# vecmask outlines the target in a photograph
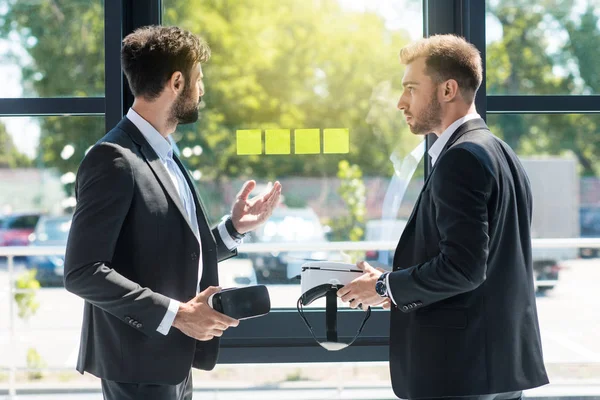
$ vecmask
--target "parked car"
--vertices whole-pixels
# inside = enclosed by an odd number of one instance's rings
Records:
[[[30,246],[66,246],[68,235],[71,225],[72,216],[42,216],[39,220],[34,231],[30,237]],[[63,286],[64,264],[64,254],[59,255],[51,255],[31,256],[27,257],[27,267],[31,269],[36,269],[37,273],[36,277],[42,286]]]
[[[580,206],[580,234],[582,238],[600,238],[600,206],[597,205],[593,206]],[[600,253],[600,249],[596,248],[580,248],[580,257],[585,258],[594,258],[598,257]]]
[[[5,215],[0,220],[0,246],[27,246],[29,243],[28,237],[33,231],[41,215],[37,213],[21,213],[17,214]],[[23,256],[17,256],[13,258],[16,261],[23,261],[27,258]]]
[[[327,241],[324,228],[314,210],[309,207],[281,207],[276,209],[268,221],[256,230],[250,233],[245,242],[250,243],[271,243],[279,245],[283,243],[322,243]],[[295,278],[300,275],[302,263],[312,260],[330,260],[339,259],[336,255],[323,251],[286,251],[280,252],[275,250],[269,253],[250,253],[249,256],[256,271],[259,283],[279,284],[286,283],[299,283]]]
[[[23,213],[21,214],[14,214],[3,216],[0,220],[0,246],[25,246],[29,244],[29,235],[33,232],[41,214],[35,213]]]
[[[219,284],[222,288],[239,287],[257,285],[257,277],[251,260],[243,254],[239,254],[238,256],[223,261],[219,263]]]

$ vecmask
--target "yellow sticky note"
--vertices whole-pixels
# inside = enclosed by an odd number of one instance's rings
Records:
[[[295,144],[295,154],[320,154],[320,129],[296,129],[294,134]]]
[[[254,129],[252,130],[237,130],[236,134],[237,154],[240,155],[254,155],[262,153],[262,143],[261,130]]]
[[[265,154],[291,154],[290,145],[290,130],[282,129],[273,129],[271,130],[266,130],[265,135]]]
[[[324,129],[324,133],[323,138],[324,147],[323,152],[326,154],[334,154],[349,153],[349,130],[340,128],[341,129]]]

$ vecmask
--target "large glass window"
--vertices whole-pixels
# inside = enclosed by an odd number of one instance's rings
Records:
[[[67,1],[41,0],[5,0],[0,2],[0,74],[3,78],[2,97],[83,97],[104,95],[104,0],[73,0]]]
[[[223,339],[220,363],[214,371],[193,371],[200,395],[220,391],[223,397],[242,398],[249,389],[260,398],[344,397],[341,391],[351,388],[355,398],[392,398],[387,363],[270,364],[283,360],[384,359],[387,331],[381,313],[375,314],[362,332],[364,341],[335,354],[318,350],[294,311],[300,290],[296,277],[306,259],[365,260],[389,266],[391,255],[423,183],[420,138],[412,136],[396,108],[403,68],[398,62],[398,51],[404,44],[423,35],[423,2],[419,0],[162,0],[163,24],[182,26],[206,38],[214,57],[203,67],[207,91],[199,121],[194,125],[180,126],[174,137],[181,156],[189,166],[213,224],[227,211],[245,179],[258,180],[257,192],[276,179],[284,184],[284,199],[270,222],[247,238],[239,256],[220,264],[221,286],[268,285],[275,310],[267,318],[245,321]],[[535,196],[533,234],[535,239],[600,237],[600,192],[597,143],[599,120],[597,115],[549,114],[506,114],[510,100],[526,96],[528,102],[555,101],[555,95],[597,95],[596,40],[599,38],[597,1],[486,0],[486,87],[491,109],[481,110],[493,131],[517,151],[529,175]],[[111,15],[123,15],[123,27],[133,23],[129,11],[140,17],[138,2],[130,2],[133,9],[125,11],[110,1],[0,0],[0,72],[4,78],[1,98],[103,97],[106,90],[109,104],[116,104],[121,88],[115,73],[104,87],[105,45],[114,58],[119,40],[104,44],[104,7]],[[106,133],[103,116],[0,117],[0,246],[63,244],[72,207],[74,174],[87,149]],[[34,269],[42,284],[33,297],[0,301],[0,355],[14,354],[18,382],[40,380],[44,383],[99,386],[95,378],[72,371],[77,356],[82,301],[60,289],[61,254],[16,258],[17,288],[32,287],[25,273]],[[596,312],[600,305],[593,295],[598,276],[598,249],[534,247],[534,270],[546,365],[552,382],[587,383],[600,373],[600,349],[594,335],[600,328]],[[357,326],[345,321],[360,321],[358,311],[339,315],[341,340],[351,338]],[[575,394],[572,385],[541,388],[526,393],[528,395]],[[6,259],[0,258],[0,297],[8,299]],[[10,357],[0,357],[0,386],[7,383]],[[569,98],[566,96],[551,104],[554,114],[568,109]],[[37,99],[24,99],[28,112],[12,112],[12,115],[36,114]],[[311,310],[317,331],[324,326],[322,313]],[[485,18],[471,14],[472,33]],[[264,364],[223,364],[223,362],[260,362]],[[9,324],[14,321],[15,337],[11,339]],[[89,112],[103,114],[103,107]]]
[[[203,67],[206,89],[199,122],[191,126],[179,126],[175,140],[192,171],[214,222],[226,212],[245,179],[256,179],[261,190],[268,181],[282,181],[284,199],[271,220],[249,237],[240,251],[250,251],[231,263],[253,275],[240,280],[269,284],[274,307],[294,307],[300,294],[298,275],[302,264],[309,260],[353,260],[368,258],[390,264],[390,251],[381,256],[376,249],[358,245],[358,251],[350,251],[344,243],[384,240],[397,241],[422,184],[422,167],[418,168],[401,205],[385,200],[394,172],[422,139],[411,134],[396,106],[401,90],[402,67],[398,58],[399,49],[410,40],[422,37],[422,5],[420,1],[355,1],[331,0],[318,2],[282,1],[194,2],[165,0],[162,23],[187,28],[205,38],[213,52],[212,59]],[[230,282],[229,266],[225,263],[220,267],[222,281]],[[309,247],[295,252],[291,246],[298,244]],[[254,251],[266,246],[270,251]],[[341,243],[337,249],[331,242]]]
[[[274,308],[294,308],[299,294],[298,267],[308,259],[355,260],[364,258],[389,265],[391,252],[411,211],[423,181],[423,163],[408,157],[415,147],[422,152],[423,142],[409,132],[396,105],[400,94],[403,69],[398,60],[398,50],[410,40],[422,37],[422,1],[336,1],[310,2],[286,1],[194,2],[164,1],[164,24],[176,24],[204,36],[213,50],[212,60],[203,67],[207,89],[199,123],[181,127],[174,136],[181,156],[189,166],[213,223],[226,213],[245,179],[257,179],[261,191],[267,182],[278,179],[284,184],[284,200],[269,223],[247,239],[239,257],[225,262],[219,267],[222,286],[268,283]],[[84,154],[105,132],[103,116],[55,116],[47,117],[1,117],[0,218],[3,224],[19,212],[22,218],[37,219],[35,226],[22,235],[29,245],[62,245],[69,225],[75,173]],[[8,1],[0,4],[0,26],[12,42],[0,48],[5,67],[13,70],[14,89],[8,97],[80,97],[104,95],[103,2]],[[22,304],[39,305],[30,315],[18,316],[21,309],[16,301],[11,314],[8,302],[0,302],[3,313],[13,318],[0,320],[0,354],[15,354],[18,381],[43,378],[49,381],[94,380],[88,376],[81,378],[72,371],[77,355],[82,301],[61,289],[62,254],[17,258],[18,285],[28,286],[27,272],[34,270],[43,287]],[[195,371],[197,381],[239,381],[245,388],[325,378],[322,385],[339,388],[348,376],[358,376],[358,367],[327,364],[317,372],[302,365],[266,367],[260,382],[247,366],[223,366],[212,372]],[[366,367],[389,396],[389,376],[386,363],[360,366],[363,375]],[[249,345],[269,346],[267,329],[261,326],[249,340],[243,327],[237,331]],[[284,338],[315,346],[306,329]],[[346,326],[342,315],[339,328],[342,341],[352,336],[358,326]],[[386,336],[388,330],[367,325],[364,337]],[[0,259],[0,285],[7,288],[6,261]],[[363,243],[387,241],[389,247],[372,247]],[[300,244],[312,250],[294,251],[287,247]],[[14,323],[16,338],[11,339],[7,323]],[[0,370],[8,368],[9,357],[0,360]],[[313,323],[317,329],[323,325],[319,314]],[[235,358],[253,359],[239,350]],[[412,178],[399,172],[408,169],[415,174]],[[400,203],[397,190],[407,192]],[[57,320],[55,315],[70,315],[69,319]],[[8,376],[0,373],[0,382],[5,382]],[[252,154],[258,142],[258,154]]]
[[[597,142],[600,125],[600,115],[544,114],[537,115],[517,114],[491,114],[487,119],[491,131],[505,140],[516,150],[530,179],[534,199],[532,229],[533,239],[584,238],[596,238],[600,236],[600,181]],[[545,360],[552,381],[568,380],[574,383],[597,373],[600,362],[600,347],[596,338],[599,327],[595,314],[600,302],[595,294],[596,281],[600,276],[600,265],[597,248],[554,248],[538,247],[534,245],[533,256],[534,271],[538,292],[537,302]],[[577,314],[570,311],[574,304],[580,304]]]
[[[70,224],[72,210],[75,204],[73,189],[77,168],[89,147],[104,135],[104,116],[49,116],[45,117],[0,117],[0,227],[0,246],[65,246]],[[34,292],[18,292],[7,302],[9,281],[6,258],[0,258],[0,316],[0,355],[0,369],[8,367],[13,353],[17,368],[71,369],[76,361],[82,313],[82,301],[61,289],[65,254],[55,253],[15,257],[14,287],[18,289],[34,289]],[[57,379],[57,374],[46,375],[39,372],[19,373],[19,379],[38,379],[45,376],[51,381]],[[15,335],[11,342],[8,323],[13,324]],[[41,286],[41,290],[35,290],[34,278]],[[6,379],[6,375],[0,374],[0,382]],[[9,305],[14,299],[13,310]]]
[[[596,0],[569,1],[543,1],[533,2],[525,0],[504,1],[500,0],[486,0],[487,84],[487,94],[492,95],[544,95],[597,94],[600,90],[600,72],[596,48],[600,34],[599,23],[600,11]]]
[[[61,212],[74,206],[73,185],[78,166],[87,150],[104,135],[104,117],[48,116],[50,117],[0,117],[0,143],[3,144],[0,151],[0,173],[2,177],[0,183],[0,210],[3,214],[35,210],[53,213]]]

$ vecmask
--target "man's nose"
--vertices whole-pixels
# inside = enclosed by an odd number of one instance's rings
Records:
[[[398,102],[397,107],[398,109],[402,111],[406,110],[406,102],[403,101],[403,97],[401,97]]]

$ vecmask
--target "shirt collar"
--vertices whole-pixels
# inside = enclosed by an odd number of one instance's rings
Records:
[[[431,158],[432,167],[439,157],[443,149],[451,137],[454,132],[462,125],[468,121],[479,118],[481,118],[479,114],[475,113],[471,113],[457,120],[445,129],[443,133],[441,134],[430,148],[428,152]]]
[[[155,128],[134,110],[130,108],[127,114],[127,118],[137,127],[153,149],[163,162],[164,161],[172,157],[173,151],[172,146],[170,141],[162,136]]]

